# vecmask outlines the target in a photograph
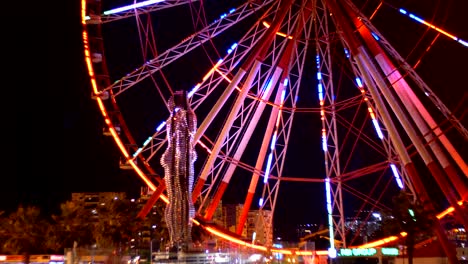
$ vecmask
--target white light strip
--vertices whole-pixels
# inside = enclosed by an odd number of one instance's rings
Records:
[[[133,9],[142,7],[153,4],[165,1],[163,0],[147,0],[149,1],[145,1],[138,3],[136,3],[131,5],[125,6],[118,8],[113,9],[106,11],[103,12],[104,15],[116,14],[117,13],[130,10]]]

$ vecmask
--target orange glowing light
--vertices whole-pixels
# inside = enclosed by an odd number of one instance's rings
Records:
[[[390,243],[388,242],[392,242],[397,240],[400,238],[397,236],[391,236],[386,238],[385,238],[368,243],[358,246],[358,248],[369,248],[381,246]],[[399,234],[403,237],[407,234],[403,235],[403,232]]]
[[[82,0],[81,3],[81,12],[82,24],[86,24],[86,19],[85,21],[86,13],[86,0]]]
[[[233,81],[227,77],[229,76],[227,76],[223,73],[217,69],[216,68],[216,72],[218,72],[224,79],[228,81],[228,83],[230,83]],[[239,91],[241,91],[241,89],[237,86],[234,88]]]
[[[453,39],[453,40],[457,40],[459,39],[455,36],[435,26],[434,25],[423,20],[422,21],[423,24],[428,26],[433,29],[434,29],[439,32]]]
[[[288,36],[287,34],[280,32],[276,32],[276,34],[283,37],[287,37],[289,39],[293,39],[293,37],[292,36]],[[261,23],[267,28],[271,27],[270,26],[270,24],[264,21],[264,22]]]
[[[310,251],[296,251],[295,253],[296,255],[307,256],[313,256],[314,254],[314,252]]]
[[[152,191],[156,191],[156,187],[136,165],[133,159],[129,159],[129,154],[116,131],[111,121],[108,117],[107,111],[101,98],[97,96],[96,99],[98,103],[101,113],[105,118],[105,122],[108,127],[111,134],[119,148],[121,152],[133,168],[137,173],[140,178],[145,182]],[[88,36],[86,30],[84,30],[82,35],[84,43],[85,59],[88,71],[91,81],[92,88],[95,95],[100,95],[97,84],[94,77],[94,72],[91,59],[90,54],[88,43]],[[86,12],[85,14],[86,6],[86,1],[82,0],[82,12],[81,12],[83,24],[86,24],[85,20]],[[168,203],[167,197],[163,195],[160,196],[164,202]]]
[[[223,61],[221,60],[217,62],[210,70],[202,79],[204,81],[211,75],[212,75],[214,71],[217,71],[217,69],[221,63]]]
[[[129,158],[129,154],[121,140],[108,116],[103,100],[99,97],[100,93],[94,76],[94,72],[88,42],[88,36],[86,30],[84,30],[82,36],[84,44],[85,61],[90,79],[93,92],[96,96],[96,100],[99,106],[101,113],[105,118],[105,122],[108,127],[111,134],[124,156],[137,174],[148,186],[152,191],[156,191],[156,187],[137,166],[134,160]],[[209,232],[219,237],[235,243],[244,246],[263,251],[267,251],[268,247],[252,244],[230,236],[212,227],[203,227]],[[269,250],[287,255],[305,255],[303,256],[316,255],[323,256],[328,255],[328,251],[324,250],[318,251],[294,251],[286,249],[281,249],[271,248]],[[399,239],[401,237],[395,236],[389,237],[372,242],[359,246],[359,248],[364,248],[381,246]],[[216,71],[225,79],[230,83],[231,81],[225,74],[217,69],[221,62],[218,62],[203,78],[203,82],[212,74]],[[458,38],[435,26],[422,20],[422,23],[455,40],[458,40]],[[86,25],[86,0],[81,0],[81,17],[82,24]],[[454,207],[450,207],[436,216],[440,219],[454,211]],[[160,198],[166,203],[170,202],[165,195],[161,194]],[[288,36],[280,31],[275,34],[292,39],[292,36]],[[201,225],[201,223],[194,219],[191,219],[195,225]],[[265,27],[269,28],[271,26],[266,22],[262,22]],[[326,130],[322,128],[322,135],[326,137]],[[399,235],[402,237],[408,236],[404,231]],[[322,120],[324,119],[324,109],[321,110]],[[208,147],[199,141],[200,144],[209,151]],[[2,255],[0,261],[6,259],[6,256]],[[319,103],[322,107],[324,103],[322,99]],[[373,116],[373,111],[369,107],[369,111]],[[464,201],[459,201],[458,204],[462,205]],[[240,90],[237,85],[235,89]],[[202,84],[197,84],[198,88]],[[360,91],[364,94],[364,89]],[[272,103],[267,102],[268,104],[273,105]],[[282,102],[280,108],[282,110]]]
[[[454,211],[454,207],[450,207],[448,208],[442,212],[437,215],[436,217],[439,219],[440,219],[453,212]],[[463,205],[463,200],[457,202],[460,206]]]

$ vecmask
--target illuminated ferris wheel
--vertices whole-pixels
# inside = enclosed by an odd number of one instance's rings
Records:
[[[166,148],[166,120],[169,115],[168,100],[178,90],[186,91],[190,105],[199,121],[194,138],[197,156],[195,181],[192,196],[197,209],[195,221],[210,224],[221,202],[244,205],[232,231],[240,237],[233,237],[214,225],[205,226],[214,234],[260,249],[272,247],[274,225],[289,215],[303,216],[308,212],[323,219],[329,229],[332,253],[336,246],[332,241],[341,240],[344,247],[356,246],[346,235],[346,218],[367,219],[372,212],[389,210],[392,196],[403,190],[427,204],[427,209],[437,213],[441,211],[432,201],[427,189],[429,181],[437,184],[450,210],[464,226],[468,226],[468,218],[460,202],[468,197],[466,180],[468,169],[460,151],[468,141],[468,132],[465,127],[418,74],[415,65],[410,65],[376,27],[382,20],[403,19],[420,35],[426,34],[429,27],[440,38],[446,38],[466,53],[467,43],[405,10],[382,4],[358,5],[350,1],[285,0],[247,1],[202,1],[180,0],[116,1],[82,0],[83,44],[92,87],[92,93],[106,122],[104,133],[113,137],[122,153],[121,168],[134,170],[139,179],[153,191],[152,202],[158,199],[167,201],[160,158]],[[251,244],[241,238],[250,209],[262,212],[257,224],[266,230],[259,244]],[[440,240],[447,241],[439,221],[435,227]],[[416,42],[411,47],[419,45],[426,50],[433,45]]]

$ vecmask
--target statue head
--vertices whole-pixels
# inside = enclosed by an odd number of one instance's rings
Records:
[[[176,108],[187,110],[188,106],[187,96],[187,92],[184,90],[178,90],[180,91],[175,91],[174,95],[170,98],[168,102],[169,109],[172,113]]]

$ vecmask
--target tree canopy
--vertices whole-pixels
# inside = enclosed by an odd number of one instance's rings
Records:
[[[66,201],[60,205],[60,213],[56,215],[43,215],[41,209],[35,206],[20,206],[16,211],[9,214],[0,213],[0,254],[62,254],[66,248],[71,248],[75,245],[82,247],[117,248],[121,251],[129,250],[131,246],[136,246],[148,240],[168,241],[168,234],[163,215],[164,205],[160,202],[156,203],[153,212],[144,219],[136,218],[139,209],[135,202],[123,199],[118,199],[99,204],[92,208],[86,208],[71,201]]]

